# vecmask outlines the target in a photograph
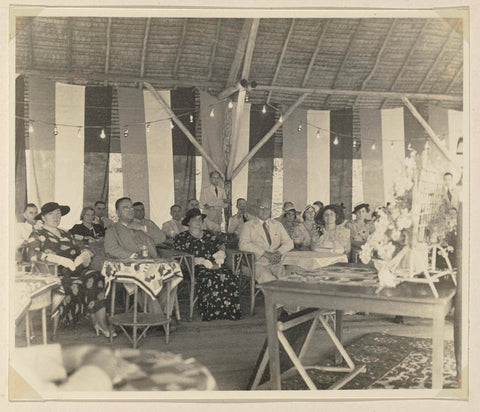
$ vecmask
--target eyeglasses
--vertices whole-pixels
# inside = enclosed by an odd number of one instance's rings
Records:
[[[259,206],[259,209],[262,210],[270,210],[270,207]]]

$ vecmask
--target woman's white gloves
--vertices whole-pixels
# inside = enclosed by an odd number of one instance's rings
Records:
[[[202,265],[206,268],[208,269],[212,269],[213,267],[213,263],[208,260],[204,258],[195,258],[194,261],[195,265]]]
[[[214,258],[216,263],[218,266],[222,266],[225,260],[226,256],[225,252],[222,250],[220,250],[213,254],[213,258]]]
[[[71,271],[75,271],[76,267],[76,265],[73,260],[54,254],[48,254],[47,257],[47,261],[50,262],[55,263],[59,265],[67,268],[71,270]]]
[[[81,254],[77,256],[74,262],[75,266],[77,267],[82,264],[84,267],[88,267],[90,265],[91,259],[91,255],[88,251],[84,250]]]

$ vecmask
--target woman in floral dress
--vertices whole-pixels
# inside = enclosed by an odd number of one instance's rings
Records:
[[[223,245],[218,235],[202,229],[203,220],[206,215],[201,213],[199,209],[194,208],[188,211],[182,222],[183,226],[188,226],[188,230],[177,235],[174,239],[174,249],[195,255],[195,282],[197,299],[202,321],[208,321],[218,319],[224,319],[237,320],[241,318],[241,313],[239,299],[239,278],[233,272],[224,265],[225,254]]]
[[[58,265],[58,274],[61,279],[62,287],[59,294],[53,302],[58,304],[53,309],[55,320],[54,334],[58,320],[64,326],[71,326],[77,323],[82,315],[88,315],[91,319],[97,334],[101,332],[107,337],[111,336],[107,325],[103,276],[97,271],[88,269],[93,254],[87,247],[79,246],[71,234],[59,228],[61,217],[69,212],[70,208],[54,202],[50,202],[42,206],[40,215],[35,216],[37,220],[43,219],[43,228],[32,232],[27,242],[27,255],[32,262],[39,261],[55,263]]]
[[[296,250],[311,250],[311,246],[316,243],[320,236],[321,231],[319,226],[315,221],[315,216],[319,209],[318,205],[307,205],[304,210],[302,214],[303,221],[295,227],[292,238],[294,242]]]

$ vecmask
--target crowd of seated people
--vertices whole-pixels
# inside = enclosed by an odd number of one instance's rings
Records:
[[[284,202],[280,216],[271,218],[271,199],[261,199],[252,204],[243,198],[236,199],[237,212],[230,217],[223,233],[223,215],[227,202],[218,172],[211,172],[210,185],[202,191],[201,203],[196,199],[189,199],[184,212],[181,205],[175,204],[170,207],[171,219],[159,226],[147,217],[144,204],[126,197],[118,199],[115,205],[117,222],[107,217],[106,202],[99,200],[92,206],[83,207],[79,222],[67,231],[59,228],[61,217],[69,212],[69,207],[50,202],[42,206],[40,214],[35,204],[27,203],[23,215],[25,221],[17,226],[16,247],[24,251],[23,259],[57,263],[62,281],[62,298],[56,309],[61,324],[75,324],[80,316],[86,315],[91,319],[96,331],[109,336],[108,322],[105,313],[105,299],[103,287],[103,278],[99,272],[100,266],[91,265],[92,256],[97,255],[100,247],[104,258],[140,258],[146,248],[150,258],[159,257],[158,247],[174,248],[195,255],[196,288],[202,320],[225,319],[237,319],[241,316],[236,275],[225,264],[225,249],[233,247],[226,241],[234,237],[237,249],[255,254],[256,261],[255,274],[257,282],[262,283],[281,278],[286,273],[282,261],[285,254],[293,250],[345,255],[349,261],[357,262],[358,253],[373,231],[377,213],[370,214],[370,205],[362,202],[353,208],[351,222],[345,219],[343,204],[324,205],[320,200],[306,205],[300,215],[291,201]],[[153,312],[171,310],[164,307],[166,296],[162,295],[148,307]],[[452,207],[452,215],[457,210]]]

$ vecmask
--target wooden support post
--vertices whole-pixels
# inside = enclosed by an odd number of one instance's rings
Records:
[[[227,199],[229,203],[227,207],[224,209],[225,219],[225,231],[227,231],[229,220],[232,215],[232,181],[227,178],[224,182],[224,188]]]
[[[240,163],[234,170],[232,176],[232,181],[249,161],[274,134],[295,110],[302,104],[305,99],[310,93],[303,93],[297,100],[286,112],[283,116],[283,122],[277,121],[276,123],[256,145],[252,149],[244,158]]]
[[[212,46],[212,51],[209,63],[208,78],[209,79],[211,79],[213,72],[213,67],[217,48],[220,35],[221,24],[221,20],[220,17],[217,21],[217,27],[216,34],[213,45]]]
[[[111,33],[112,17],[108,18],[107,26],[106,39],[106,45],[105,66],[105,71],[104,69],[105,74],[107,74],[109,70],[109,62],[111,43]]]
[[[457,290],[454,302],[455,307],[454,312],[454,346],[456,365],[456,369],[459,388],[462,388],[462,300],[463,270],[462,266],[463,234],[463,205],[461,201],[460,203],[457,218],[457,245],[455,253],[456,253],[457,281]]]
[[[407,97],[402,97],[402,100],[412,114],[423,127],[427,133],[440,150],[442,154],[446,157],[446,159],[453,163],[456,167],[460,168],[461,166],[454,157],[442,144],[440,138],[436,134],[431,127],[427,122],[420,114],[415,107],[410,101]]]
[[[201,154],[205,159],[220,175],[225,180],[225,176],[223,172],[208,154],[205,150],[190,132],[178,118],[172,110],[168,104],[161,96],[153,87],[149,82],[143,82],[147,88],[152,94],[157,101],[164,107],[168,114],[171,118],[177,125],[182,131],[189,140]]]
[[[151,24],[151,18],[147,18],[146,23],[144,36],[143,43],[141,60],[140,77],[144,76],[145,67],[145,63],[147,51],[149,33]]]
[[[319,52],[321,44],[322,43],[329,25],[330,21],[331,20],[327,20],[323,25],[322,29],[318,38],[316,45],[316,47],[312,55],[308,66],[306,71],[302,82],[301,87],[305,87],[307,83],[315,62],[317,56]]]
[[[174,78],[178,77],[178,68],[180,60],[184,42],[186,35],[187,23],[188,19],[184,19],[182,31],[182,33],[175,60],[173,70],[173,76]]]

